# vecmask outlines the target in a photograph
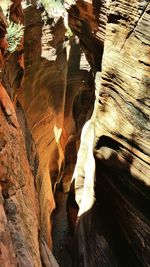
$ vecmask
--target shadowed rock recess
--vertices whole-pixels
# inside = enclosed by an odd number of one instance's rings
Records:
[[[150,262],[150,89],[150,4],[148,0],[61,0],[5,0],[0,2],[0,267],[150,267]]]

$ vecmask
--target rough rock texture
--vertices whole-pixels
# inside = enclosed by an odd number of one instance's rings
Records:
[[[96,100],[94,113],[91,119],[95,138],[95,145],[94,154],[96,166],[95,185],[95,204],[88,212],[87,210],[93,205],[89,201],[89,190],[92,191],[91,186],[92,182],[85,173],[87,163],[84,150],[78,156],[79,162],[77,162],[80,168],[75,173],[75,184],[76,200],[79,205],[79,215],[84,214],[78,220],[78,224],[75,237],[75,249],[74,266],[118,266],[149,266],[150,260],[150,229],[149,216],[150,190],[149,145],[150,141],[149,136],[149,117],[150,113],[149,106],[149,93],[148,89],[149,85],[150,61],[149,33],[150,5],[148,1],[131,1],[130,3],[126,1],[107,1],[107,19],[103,58],[102,63],[102,71],[96,74]],[[84,22],[83,10],[84,8],[84,15],[86,11],[85,7],[90,5],[92,11],[97,1],[93,1],[93,5],[89,3],[91,1],[77,1],[68,9],[71,17],[77,17],[77,21]],[[108,242],[116,258],[113,262],[109,252]],[[76,32],[75,24],[70,20],[71,28]],[[87,33],[85,31],[82,35],[81,40],[87,37]],[[86,16],[87,24],[91,24],[91,20]],[[84,204],[84,210],[82,204],[85,197]],[[87,142],[86,138],[83,142],[83,144]]]
[[[94,96],[94,89],[93,76],[90,70],[90,66],[85,57],[80,47],[78,38],[72,35],[66,38],[66,29],[64,25],[63,15],[62,11],[58,12],[47,12],[42,5],[34,1],[29,5],[25,6],[24,11],[24,22],[25,26],[24,41],[8,59],[3,68],[2,77],[2,82],[15,105],[16,113],[24,135],[27,154],[30,166],[35,177],[35,183],[39,198],[40,204],[40,234],[48,246],[52,248],[51,231],[51,216],[55,206],[54,195],[57,187],[61,185],[64,192],[68,192],[70,187],[70,183],[76,159],[76,155],[78,148],[81,129],[87,119],[90,117],[93,110]]]
[[[2,85],[0,88],[0,108],[1,106],[0,115],[0,144],[1,142],[0,151],[0,173],[1,195],[1,250],[2,256],[0,260],[2,266],[17,266],[17,262],[21,266],[41,266],[40,262],[38,238],[38,231],[39,227],[38,218],[38,204],[34,184],[34,179],[30,170],[26,156],[25,148],[23,144],[23,138],[15,114],[14,108]],[[9,250],[6,249],[9,244]],[[8,263],[6,260],[8,256]]]
[[[12,3],[10,5],[9,12],[9,16],[10,20],[16,23],[23,23],[24,21],[24,16],[21,3],[21,0],[11,0]]]
[[[33,141],[22,109],[18,101],[14,106],[4,87],[0,83],[0,266],[9,267],[22,267],[31,266],[38,267],[42,266],[49,267],[58,267],[57,263],[45,242],[40,235],[40,214],[38,197],[35,185],[37,155]],[[1,19],[0,23],[1,27],[1,36],[0,45],[2,54],[0,64],[6,71],[7,67],[7,63],[5,60],[5,53],[8,45],[5,36],[7,24],[3,13],[1,11]],[[14,70],[12,65],[10,69],[10,81],[13,74],[12,70]],[[13,56],[7,61],[12,63]],[[14,65],[17,66],[17,61],[14,60]],[[4,74],[4,73],[2,73],[2,79]],[[10,93],[14,91],[11,89]]]
[[[80,1],[82,0],[74,1],[70,1],[66,0],[65,2],[65,6],[68,11],[68,17],[69,25],[73,31],[80,39],[80,44],[84,51],[87,57],[93,71],[94,72],[100,70],[101,70],[101,63],[103,52],[105,33],[107,18],[107,7],[106,2],[105,0],[99,1]]]
[[[41,234],[51,247],[51,227],[50,218],[55,205],[53,194],[57,185],[61,181],[64,191],[68,191],[69,189],[74,166],[76,159],[77,141],[79,140],[81,128],[87,118],[91,115],[94,98],[94,92],[92,82],[92,77],[89,66],[83,54],[80,49],[77,38],[72,37],[70,41],[65,42],[65,34],[66,30],[61,16],[54,18],[50,18],[47,12],[42,8],[38,9],[33,5],[26,8],[25,13],[25,18],[24,55],[24,76],[22,85],[16,94],[17,98],[23,107],[38,153],[39,161],[38,175],[36,181],[37,188],[39,195],[41,210]],[[67,52],[68,54],[68,63],[67,60]]]
[[[65,6],[69,15],[69,24],[74,34],[67,37],[63,17],[67,15],[65,11],[45,10],[40,1],[24,1],[24,11],[19,1],[14,0],[10,8],[10,18],[17,23],[22,21],[25,25],[24,37],[20,45],[13,54],[6,53],[7,43],[5,38],[7,22],[0,9],[0,65],[2,69],[1,77],[4,88],[0,86],[0,200],[0,265],[5,266],[41,266],[49,267],[58,265],[48,248],[52,249],[51,228],[55,203],[54,196],[58,187],[65,192],[69,191],[72,174],[74,172],[67,205],[68,214],[72,228],[75,234],[69,245],[69,249],[72,253],[72,264],[68,258],[67,265],[90,267],[106,266],[133,267],[148,267],[150,262],[150,225],[149,221],[150,183],[149,175],[150,171],[149,150],[149,92],[150,54],[149,23],[150,5],[148,1],[100,0],[89,0],[65,1]],[[92,115],[94,96],[94,87],[96,87],[94,111]],[[79,211],[77,221],[76,217],[79,205]],[[73,169],[77,158],[75,170]]]
[[[7,21],[3,13],[3,11],[1,7],[0,8],[0,79],[1,77],[1,73],[3,62],[3,56],[6,49],[8,45],[6,39],[4,37],[6,33],[6,28],[8,24],[7,25]]]

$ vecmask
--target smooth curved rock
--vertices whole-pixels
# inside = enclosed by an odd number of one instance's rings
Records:
[[[99,231],[104,235],[112,250],[117,262],[117,266],[149,266],[150,235],[149,210],[150,191],[149,166],[149,129],[150,131],[149,118],[150,113],[149,106],[149,91],[148,93],[150,68],[149,59],[150,48],[149,45],[149,3],[146,1],[140,1],[128,3],[124,1],[107,1],[107,21],[101,72],[96,75],[96,98],[94,114],[95,118],[94,122],[95,142],[94,155],[96,163],[95,192],[95,201],[96,209],[93,216],[99,217],[101,214],[101,219],[98,224],[94,223],[93,231],[91,235],[96,231],[97,236]],[[92,239],[89,247],[87,244],[91,227],[90,222],[93,218],[89,219],[89,224],[84,232],[84,225],[88,219],[86,219],[86,212],[84,216],[78,219],[76,236],[77,244],[82,237],[81,247],[85,247],[82,251],[78,249],[74,260],[76,266],[98,266],[98,263],[92,263],[87,260],[89,254],[92,255],[96,251],[101,258],[101,248],[104,254],[105,252],[107,261],[104,266],[112,266],[110,258],[107,254],[107,250],[104,252],[102,244],[98,243],[95,245],[95,238]],[[68,9],[71,17],[75,16],[82,21],[81,9],[86,6],[86,1],[77,1]],[[81,199],[83,190],[87,191],[87,196],[83,204],[88,207],[88,192],[83,179],[81,186],[79,176],[75,181],[76,187],[80,187],[80,191],[76,198]],[[77,162],[76,169],[80,163],[81,165],[80,169],[84,169],[82,162],[85,152],[80,155],[81,160]],[[76,32],[75,26],[70,19],[71,28]],[[106,228],[102,227],[100,221],[103,220]],[[87,23],[91,23],[91,19],[87,16]],[[91,13],[96,1],[91,6]],[[90,208],[88,214],[93,214]],[[82,34],[81,40],[85,37]]]
[[[11,55],[9,57],[3,68],[2,79],[7,91],[15,105],[16,111],[26,142],[26,148],[28,155],[29,162],[35,176],[35,183],[39,195],[41,214],[40,222],[41,228],[40,232],[42,237],[46,242],[52,249],[51,230],[51,216],[55,206],[54,195],[57,187],[62,185],[64,192],[68,192],[70,187],[70,183],[76,160],[76,156],[78,148],[81,130],[85,122],[91,115],[93,109],[94,95],[94,88],[93,77],[90,66],[81,50],[78,38],[73,36],[67,37],[62,13],[52,11],[48,13],[42,5],[37,5],[34,1],[29,5],[25,6],[24,13],[25,32],[24,33],[24,49],[21,47]]]
[[[80,147],[79,148],[75,170],[73,175],[73,179],[75,179],[74,186],[75,194],[75,198],[79,208],[78,216],[80,216],[88,210],[93,206],[95,200],[94,195],[94,191],[95,169],[95,161],[93,156],[94,140],[94,127],[92,120],[88,120],[85,124],[82,130]]]
[[[2,240],[0,264],[16,266],[19,261],[20,266],[41,266],[41,256],[43,266],[58,266],[48,248],[52,248],[51,232],[53,212],[55,205],[54,195],[58,187],[65,192],[69,191],[70,184],[78,150],[78,157],[67,205],[70,222],[75,234],[69,249],[72,250],[73,266],[96,267],[100,266],[139,267],[148,267],[150,260],[150,242],[149,203],[150,197],[149,162],[149,78],[150,68],[149,55],[150,51],[149,26],[150,5],[148,1],[95,1],[65,1],[65,5],[69,15],[69,24],[76,37],[68,29],[67,37],[62,14],[67,18],[65,11],[57,12],[53,9],[47,12],[40,2],[33,1],[24,8],[25,25],[24,40],[24,50],[22,44],[13,54],[5,53],[7,46],[7,42],[4,38],[6,31],[7,23],[4,16],[0,13],[1,21],[0,44],[1,50],[2,82],[11,98],[11,102],[3,87],[0,87],[2,136],[0,140],[1,154],[2,158],[0,171],[2,192],[1,217]],[[16,22],[23,21],[23,16],[20,1],[13,1],[10,17]],[[94,97],[94,86],[96,96],[94,111],[92,116]],[[80,136],[82,126],[83,130],[80,146]],[[79,205],[78,219],[76,220]]]

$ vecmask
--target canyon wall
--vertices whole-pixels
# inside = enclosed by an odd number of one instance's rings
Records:
[[[150,112],[149,107],[150,57],[149,20],[150,4],[146,1],[100,1],[81,1],[77,1],[70,6],[67,5],[69,16],[70,27],[79,37],[84,44],[84,48],[88,51],[87,58],[94,58],[97,51],[92,49],[95,38],[100,45],[103,44],[103,52],[102,65],[99,58],[99,67],[101,64],[101,71],[97,72],[95,81],[96,87],[96,99],[94,112],[91,118],[91,125],[82,144],[87,148],[79,150],[76,171],[74,175],[75,183],[76,200],[79,205],[79,216],[75,238],[75,249],[74,266],[121,266],[149,266],[150,260],[149,254],[150,246],[149,202],[150,198],[150,189],[149,146],[150,142],[149,135],[149,118]],[[93,150],[94,152],[95,164],[87,159],[83,162],[83,156],[89,147],[92,136],[91,131],[91,127],[93,127],[95,144]],[[95,190],[95,195],[91,189],[92,182],[89,178],[88,174],[91,168],[96,169],[95,177],[91,175]],[[103,28],[106,28],[105,37],[99,35],[99,31],[103,33]],[[89,195],[93,193],[93,201],[89,204]],[[110,247],[116,258],[114,261],[110,252]],[[98,19],[95,14],[99,10]]]
[[[20,77],[19,69],[21,62],[21,47],[12,55],[7,52],[8,44],[7,39],[5,38],[7,23],[5,16],[1,9],[0,16],[0,41],[1,55],[0,60],[2,81],[5,86],[5,89],[0,82],[0,200],[0,266],[8,267],[12,266],[20,266],[24,267],[29,266],[55,266],[57,267],[58,265],[41,234],[40,213],[40,208],[38,194],[36,188],[36,176],[38,160],[38,156],[36,152],[34,141],[32,137],[21,105],[17,102],[13,102],[13,93],[15,88],[15,84],[19,84],[20,80],[16,78],[15,74],[18,66],[18,77]]]
[[[33,176],[27,158],[23,135],[17,119],[14,107],[4,87],[0,84],[0,200],[0,266],[8,267],[13,266],[41,266],[38,237],[39,225],[39,212],[38,197],[35,189]],[[2,60],[8,44],[5,38],[7,23],[3,13],[1,10],[1,34],[0,38],[1,56],[1,66],[6,63]]]
[[[91,116],[93,110],[94,100],[94,81],[90,66],[86,58],[79,45],[79,39],[72,34],[64,25],[64,17],[68,15],[64,9],[56,10],[46,10],[43,5],[34,1],[30,3],[23,3],[23,9],[21,8],[20,1],[13,1],[13,3],[9,8],[9,17],[14,23],[24,22],[24,34],[19,44],[13,53],[9,53],[6,45],[3,57],[2,78],[2,83],[12,102],[23,134],[29,167],[32,173],[34,181],[34,189],[37,196],[39,211],[38,223],[39,225],[38,233],[36,237],[39,243],[43,266],[47,266],[52,258],[48,247],[52,250],[51,229],[55,204],[54,195],[57,188],[60,187],[62,191],[66,193],[70,190],[70,183],[76,160],[76,156],[79,145],[79,141],[82,127],[87,119]],[[47,252],[50,258],[47,257]]]
[[[1,52],[0,57],[1,77],[0,98],[0,167],[1,216],[0,229],[1,245],[0,266],[58,266],[51,252],[52,246],[51,230],[54,216],[55,202],[55,193],[58,188],[69,195],[67,205],[68,215],[74,235],[69,246],[72,260],[69,264],[76,267],[82,266],[87,267],[109,266],[132,267],[149,266],[150,260],[150,238],[149,207],[150,201],[149,120],[149,110],[150,38],[149,22],[150,16],[150,3],[145,0],[125,1],[87,0],[64,0],[64,7],[57,9],[49,9],[39,1],[24,1],[21,7],[21,1],[13,0],[9,10],[9,16],[12,21],[24,24],[24,33],[16,50],[12,53],[8,52],[8,43],[5,37],[8,26],[6,16],[0,9],[0,44]],[[68,27],[67,20],[72,31]]]

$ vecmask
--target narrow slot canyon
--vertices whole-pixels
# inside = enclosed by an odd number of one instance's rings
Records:
[[[0,2],[0,267],[150,267],[150,105],[150,3],[146,0],[125,1],[121,0],[4,0]]]

